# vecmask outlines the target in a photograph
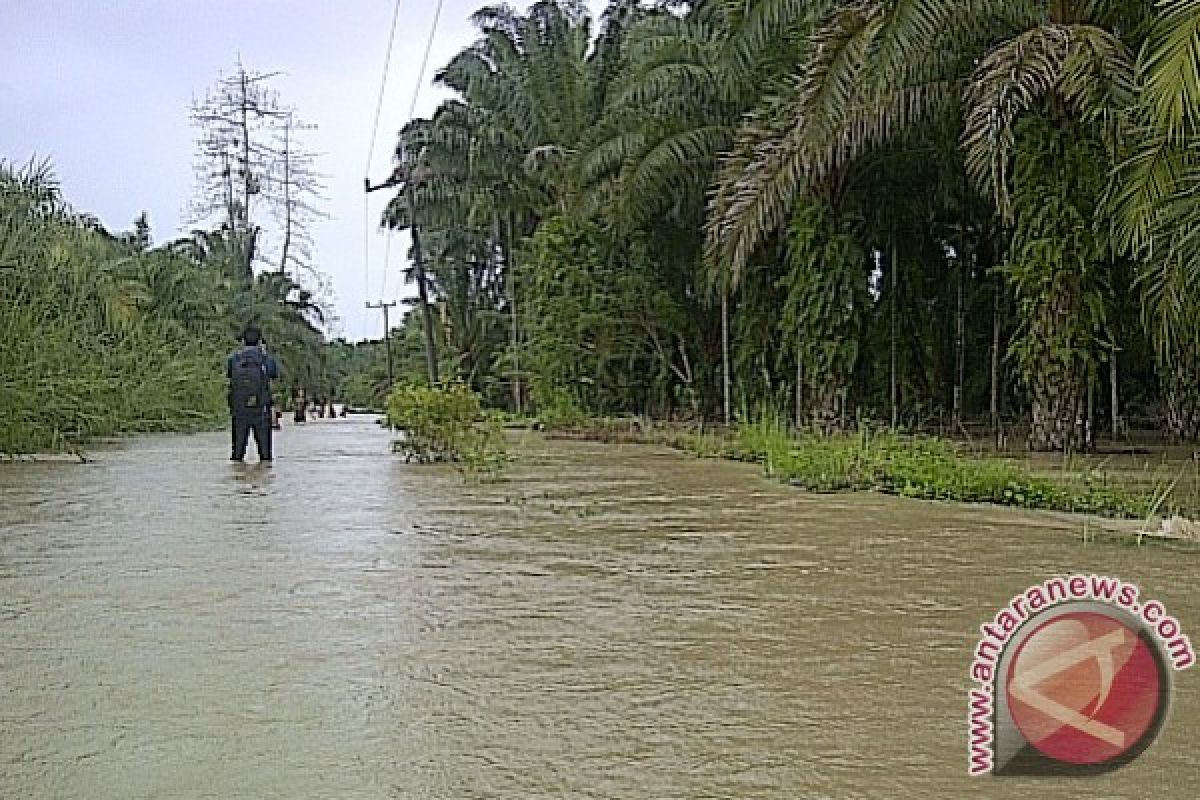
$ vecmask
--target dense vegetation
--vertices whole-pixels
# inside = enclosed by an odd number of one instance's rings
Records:
[[[0,163],[0,410],[0,453],[77,449],[87,438],[137,430],[177,430],[210,426],[226,415],[223,360],[244,325],[257,322],[286,369],[285,380],[307,383],[322,377],[322,340],[308,295],[279,272],[254,276],[223,231],[197,231],[193,237],[154,247],[144,216],[129,233],[112,234],[89,216],[75,212],[64,202],[48,168],[34,165],[20,170]]]
[[[778,409],[803,426],[834,431],[870,419],[911,428],[1021,423],[1034,449],[1086,449],[1101,428],[1119,434],[1131,421],[1188,441],[1200,437],[1200,365],[1197,361],[1197,103],[1200,81],[1200,0],[921,0],[777,0],[611,1],[594,33],[581,2],[542,0],[523,13],[489,6],[473,16],[482,35],[437,74],[456,96],[400,133],[386,225],[416,232],[414,278],[423,301],[400,329],[399,369],[412,379],[455,378],[512,410],[592,414],[627,412],[705,420],[730,419],[737,410]]]

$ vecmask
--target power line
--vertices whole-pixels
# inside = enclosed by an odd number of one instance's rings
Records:
[[[365,177],[369,178],[374,148],[376,143],[378,130],[392,53],[394,48],[394,42],[398,19],[403,5],[403,0],[395,0],[384,63],[371,132],[370,143],[368,147],[365,171]]]
[[[444,0],[437,0],[434,13],[412,95],[406,125],[414,118],[420,94],[444,4]],[[367,191],[371,191],[370,176],[371,159],[377,135],[389,65],[394,42],[396,25],[402,0],[397,0],[388,42],[388,48],[371,136],[371,143],[367,157],[367,174],[365,184]],[[369,291],[369,205],[364,200],[364,290]],[[387,284],[388,265],[386,259],[381,284],[381,291]],[[390,235],[386,241],[385,247],[390,247]]]
[[[445,0],[438,0],[435,10],[434,16],[421,63],[418,73],[417,82],[414,88],[408,116],[410,122],[414,116],[419,94],[424,82],[424,78],[436,32],[443,6]]]
[[[411,98],[408,115],[405,124],[412,121],[414,117],[421,90],[424,84],[427,67],[444,4],[444,0],[437,0],[432,21]],[[409,209],[410,221],[415,224],[415,209]],[[387,281],[387,266],[385,262],[384,285]],[[411,192],[408,198],[412,198]]]
[[[398,21],[404,0],[395,0],[380,84],[366,157],[364,173],[369,183],[369,179],[374,148],[376,144],[380,119],[392,54],[394,49],[394,42]],[[364,194],[363,209],[363,236],[364,292],[369,292],[370,280],[370,212],[369,195]],[[363,333],[365,333],[367,322],[364,314],[363,323]]]

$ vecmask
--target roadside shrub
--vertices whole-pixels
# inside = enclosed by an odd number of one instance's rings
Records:
[[[538,420],[547,428],[554,430],[568,430],[577,428],[590,421],[589,415],[581,409],[571,393],[559,387],[537,387],[535,393]]]
[[[387,417],[389,424],[403,432],[403,438],[394,444],[394,450],[405,455],[406,460],[422,463],[453,462],[469,472],[496,472],[507,462],[507,455],[500,421],[484,412],[478,395],[462,384],[433,388],[425,386],[401,384],[395,387],[387,399]]]

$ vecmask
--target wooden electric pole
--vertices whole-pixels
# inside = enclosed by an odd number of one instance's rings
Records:
[[[394,385],[393,363],[391,347],[390,346],[390,331],[389,310],[398,304],[394,301],[389,303],[381,301],[375,305],[369,302],[365,304],[367,309],[382,309],[384,321],[385,333],[385,345],[387,364],[388,384],[389,392]]]
[[[418,289],[418,297],[423,319],[424,339],[424,347],[430,386],[435,388],[439,383],[438,365],[434,332],[433,312],[429,299],[428,285],[420,236],[420,230],[416,214],[416,202],[411,176],[408,171],[398,168],[389,179],[377,185],[371,185],[369,178],[363,181],[366,193],[397,186],[403,186],[409,217],[409,230],[412,241],[412,249],[414,273]]]

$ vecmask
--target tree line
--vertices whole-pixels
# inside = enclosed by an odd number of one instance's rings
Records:
[[[591,414],[629,412],[720,421],[772,408],[802,424],[833,431],[868,417],[902,427],[956,429],[972,423],[1022,427],[1035,450],[1074,450],[1091,446],[1099,430],[1121,435],[1131,424],[1194,442],[1200,434],[1196,124],[1200,68],[1200,0],[1066,0],[700,0],[689,2],[612,0],[594,27],[581,1],[541,0],[522,13],[504,5],[481,8],[473,17],[480,36],[440,70],[435,80],[455,93],[428,118],[414,120],[400,132],[384,226],[413,233],[417,307],[400,328],[401,371],[416,380],[455,378],[513,410],[568,408]]]

